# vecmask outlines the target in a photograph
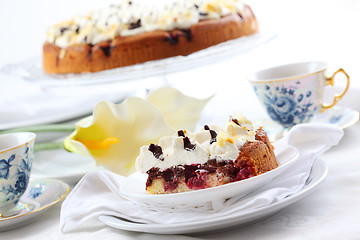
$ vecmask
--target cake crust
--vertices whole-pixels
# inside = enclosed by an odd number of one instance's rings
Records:
[[[219,19],[210,19],[201,21],[193,26],[189,29],[183,30],[176,29],[171,31],[158,31],[147,32],[131,36],[119,36],[112,40],[101,42],[95,45],[87,44],[79,44],[61,48],[51,43],[46,42],[43,46],[43,69],[48,73],[54,74],[94,72],[121,67],[128,66],[149,61],[167,58],[181,55],[185,56],[195,52],[223,42],[245,36],[252,35],[258,31],[258,27],[256,19],[250,7],[246,5],[243,14],[230,14]]]

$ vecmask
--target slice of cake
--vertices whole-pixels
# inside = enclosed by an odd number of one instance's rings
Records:
[[[255,129],[251,122],[241,115],[237,115],[230,118],[225,131],[217,126],[210,126],[205,125],[203,129],[197,133],[193,134],[185,130],[179,130],[175,136],[162,137],[157,145],[143,146],[140,150],[140,154],[136,161],[136,166],[139,172],[147,172],[148,176],[146,184],[146,190],[152,194],[175,193],[203,189],[243,180],[270,171],[278,166],[272,146],[263,128]]]
[[[43,69],[49,73],[70,73],[93,72],[136,64],[180,55],[184,56],[220,43],[233,39],[254,34],[258,31],[257,21],[250,7],[239,0],[170,0],[158,1],[136,0],[123,0],[119,3],[83,16],[77,16],[72,19],[58,23],[48,29],[47,34],[47,39],[43,46]]]

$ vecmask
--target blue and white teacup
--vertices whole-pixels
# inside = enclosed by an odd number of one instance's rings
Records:
[[[20,132],[18,133],[1,134],[0,137],[0,217],[6,217],[9,210],[15,207],[24,193],[28,185],[31,172],[33,158],[34,144],[36,136],[34,133],[28,132]]]
[[[248,77],[258,98],[265,108],[271,119],[288,129],[297,124],[309,122],[315,115],[324,111],[332,107],[344,96],[348,89],[350,82],[349,75],[341,68],[330,77],[326,76],[327,64],[323,62],[302,62],[279,66],[261,70]],[[337,73],[343,73],[347,79],[347,84],[344,91],[340,94],[335,96],[332,104],[326,105],[323,102],[323,95],[325,86],[330,85],[334,86],[334,78]]]

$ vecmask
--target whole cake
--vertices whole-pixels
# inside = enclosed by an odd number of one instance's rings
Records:
[[[112,5],[102,10],[93,12],[85,16],[77,16],[70,20],[59,23],[49,28],[47,32],[47,40],[43,46],[43,69],[49,73],[70,73],[93,72],[141,63],[148,61],[166,58],[181,55],[187,55],[199,50],[233,39],[253,34],[258,31],[257,21],[250,7],[239,0],[176,0],[158,1],[132,0],[121,2],[117,5]]]
[[[176,193],[208,188],[242,180],[261,174],[276,168],[278,166],[272,146],[265,131],[261,128],[255,129],[251,122],[240,114],[239,115],[231,117],[225,131],[217,126],[210,126],[205,125],[203,129],[197,133],[193,134],[185,130],[179,130],[175,136],[169,136],[161,138],[158,145],[143,146],[140,150],[140,154],[136,160],[136,168],[141,172],[145,172],[149,175],[146,184],[146,190],[152,194]]]

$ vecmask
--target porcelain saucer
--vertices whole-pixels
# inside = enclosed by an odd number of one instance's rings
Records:
[[[359,112],[353,109],[337,106],[336,106],[314,117],[311,121],[311,123],[322,123],[333,124],[343,129],[347,128],[353,125],[358,121],[360,116]],[[274,141],[282,137],[284,133],[282,126],[268,118],[262,119],[253,122],[259,126],[263,126],[266,130],[270,140]]]
[[[24,208],[21,212],[15,215],[6,217],[0,217],[0,231],[5,231],[20,227],[30,223],[43,214],[50,207],[61,200],[69,193],[70,189],[69,185],[63,182],[58,180],[42,179],[31,179],[28,188],[20,200],[20,205]]]
[[[344,129],[351,126],[356,123],[359,119],[359,112],[350,108],[338,107],[334,107],[316,116],[311,122],[314,123],[328,123],[336,125],[341,128]]]

